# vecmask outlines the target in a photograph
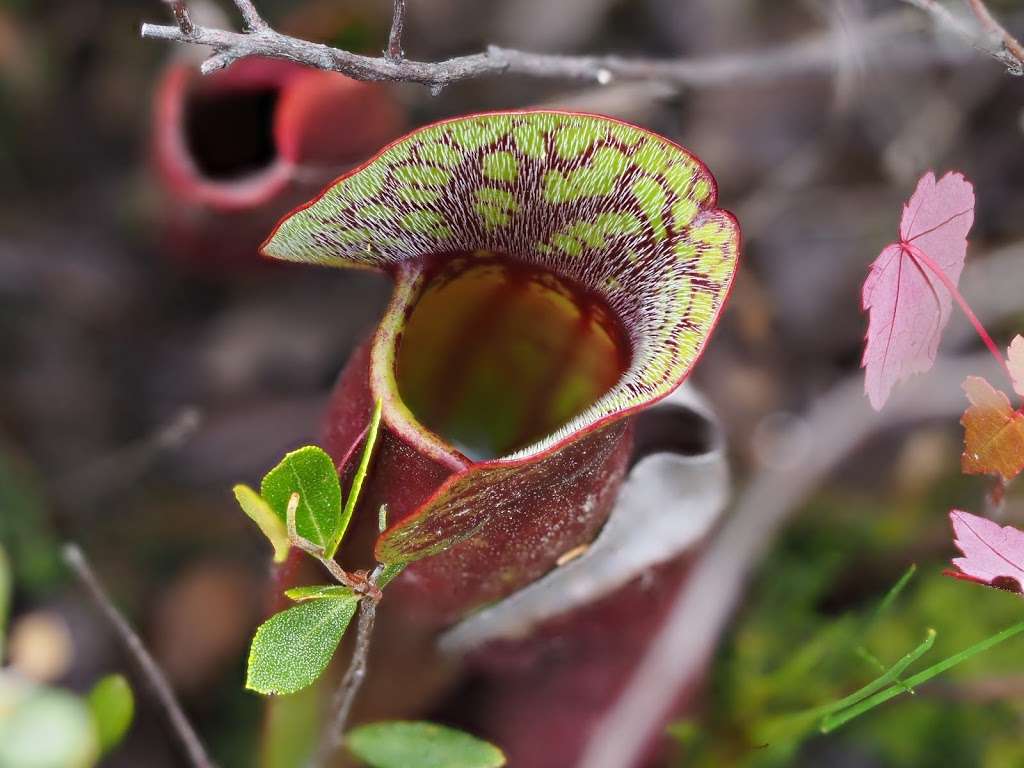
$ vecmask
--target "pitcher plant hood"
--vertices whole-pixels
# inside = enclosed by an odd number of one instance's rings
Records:
[[[688,376],[721,313],[737,268],[740,230],[732,214],[716,207],[717,184],[705,165],[690,152],[654,133],[602,116],[549,111],[488,113],[450,120],[417,130],[392,144],[281,222],[262,248],[265,255],[284,260],[387,271],[396,282],[392,299],[370,343],[354,355],[337,386],[327,426],[327,443],[343,472],[373,400],[383,401],[383,434],[368,503],[389,503],[392,523],[375,544],[381,562],[416,561],[394,588],[431,599],[416,602],[448,620],[509,594],[553,568],[566,553],[589,543],[599,533],[629,463],[632,435],[630,415],[672,392]]]

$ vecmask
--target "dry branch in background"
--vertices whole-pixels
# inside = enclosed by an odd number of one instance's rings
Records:
[[[1015,74],[1024,75],[1024,48],[1017,38],[1010,33],[995,19],[982,0],[968,0],[972,11],[977,18],[983,29],[989,32],[1003,46],[1004,61],[1014,68]]]
[[[142,36],[211,47],[215,53],[201,65],[207,74],[248,56],[282,58],[323,70],[336,71],[358,80],[414,82],[431,87],[435,93],[451,83],[487,76],[510,74],[541,78],[577,80],[607,84],[615,80],[654,80],[691,87],[776,80],[801,75],[831,73],[851,54],[851,46],[839,44],[831,33],[787,46],[753,53],[702,59],[633,59],[616,56],[568,56],[532,53],[491,45],[483,52],[436,62],[409,61],[401,56],[401,38],[405,17],[406,0],[395,0],[392,28],[386,53],[383,57],[370,57],[278,33],[269,26],[249,0],[234,0],[244,21],[242,33],[193,25],[182,0],[172,2],[178,26],[143,24]],[[884,17],[863,25],[853,42],[860,50],[884,57],[889,66],[913,64],[921,61],[921,52],[895,40],[909,31],[905,20]],[[924,10],[968,40],[973,46],[994,56],[1016,73],[1020,64],[1002,41],[995,46],[985,39],[989,33],[971,29],[934,0],[902,0]],[[946,55],[933,49],[924,59],[941,59]],[[991,23],[1001,29],[988,13]],[[1004,38],[1014,39],[1004,31]]]
[[[1024,75],[1024,46],[998,22],[988,9],[983,0],[965,0],[980,25],[980,29],[972,26],[959,18],[937,0],[903,0],[903,2],[918,8],[931,15],[937,24],[955,33],[978,50],[994,58],[1005,66],[1010,74],[1018,76]]]
[[[138,666],[157,699],[188,758],[189,764],[194,768],[217,768],[178,701],[167,678],[138,635],[117,607],[96,575],[82,550],[77,545],[69,544],[62,549],[63,560],[85,588],[101,613],[113,628],[129,654]]]

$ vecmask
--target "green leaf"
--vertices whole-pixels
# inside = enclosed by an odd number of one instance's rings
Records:
[[[123,675],[113,674],[103,678],[95,684],[88,696],[87,700],[95,722],[101,750],[106,753],[120,743],[133,721],[135,706],[133,692]]]
[[[246,688],[265,694],[286,694],[298,691],[312,684],[326,668],[357,608],[358,597],[347,599],[330,598],[308,601],[276,614],[257,629],[250,650]]]
[[[255,490],[244,484],[234,486],[233,491],[236,499],[247,516],[254,521],[272,545],[274,550],[273,562],[278,563],[284,562],[287,557],[290,547],[286,525],[275,513],[271,507]]]
[[[337,585],[318,585],[314,586],[303,586],[290,589],[285,592],[286,596],[293,601],[300,602],[317,599],[333,599],[358,600],[360,596],[355,594],[349,587]]]
[[[359,465],[354,476],[347,500],[343,509],[337,537],[332,547],[327,548],[327,557],[333,557],[346,531],[359,498],[376,442],[382,413],[382,400],[377,400],[368,427]]]
[[[498,748],[461,731],[425,722],[390,721],[370,724],[350,731],[346,738],[347,747],[355,755],[373,768],[499,768],[506,764],[506,758]]]
[[[12,592],[12,581],[9,561],[4,548],[0,545],[0,666],[3,662],[5,647],[7,626]]]
[[[329,552],[336,546],[341,528],[341,492],[339,479],[333,460],[321,449],[314,446],[306,446],[286,455],[279,464],[264,477],[261,487],[261,495],[281,522],[287,524],[286,511],[291,495],[297,492],[300,496],[299,506],[296,512],[296,528],[298,535]]]
[[[1024,631],[1024,622],[1020,622],[920,672],[867,698],[848,708],[830,715],[823,720],[821,727],[822,733],[828,733],[894,697],[907,692],[964,661]]]

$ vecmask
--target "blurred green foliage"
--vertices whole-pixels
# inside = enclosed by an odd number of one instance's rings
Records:
[[[793,719],[792,715],[842,698],[880,675],[879,662],[888,667],[921,643],[929,627],[938,632],[933,647],[911,670],[924,668],[1024,619],[1024,606],[1018,596],[958,581],[941,575],[955,551],[945,514],[951,500],[977,498],[977,484],[958,479],[939,483],[919,498],[896,499],[887,509],[878,508],[877,495],[836,494],[817,497],[766,560],[731,634],[715,662],[702,713],[671,728],[687,768],[817,766],[829,763],[826,754],[862,754],[870,764],[895,768],[965,767],[994,768],[1024,765],[1024,743],[1018,738],[1024,698],[986,695],[984,682],[1024,677],[1024,654],[1018,637],[965,662],[909,696],[896,697],[826,737],[816,733],[821,718]],[[919,564],[917,575],[885,611],[875,616],[881,599],[914,560]]]
[[[99,744],[95,726],[88,707],[81,699],[65,691],[32,684],[7,673],[0,673],[0,765],[4,768],[89,768],[94,765],[99,754]]]
[[[45,593],[61,579],[59,555],[54,535],[48,524],[46,505],[40,486],[30,467],[19,460],[0,442],[0,544],[8,552],[15,582],[19,589],[35,594]]]
[[[360,726],[347,734],[346,745],[350,751],[372,768],[499,768],[506,765],[506,758],[497,747],[461,731],[427,722],[388,721]]]
[[[121,742],[129,728],[134,717],[135,709],[134,695],[126,679],[122,675],[112,674],[101,679],[95,684],[87,697],[87,701],[95,723],[100,749],[106,753]]]

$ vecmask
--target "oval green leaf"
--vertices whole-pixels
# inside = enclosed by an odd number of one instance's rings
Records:
[[[124,737],[133,720],[135,703],[132,690],[124,676],[117,674],[113,674],[100,679],[92,689],[87,700],[95,722],[101,750],[105,753],[117,746]]]
[[[331,659],[358,606],[358,598],[354,596],[350,599],[317,599],[308,601],[276,614],[257,629],[250,649],[246,687],[263,694],[287,694],[296,692],[312,684],[322,673]]]
[[[346,737],[347,748],[356,756],[373,768],[499,768],[506,765],[506,758],[498,748],[461,731],[427,722],[390,721],[370,724],[351,730]]]
[[[238,484],[233,489],[234,495],[245,514],[254,521],[272,545],[274,550],[274,563],[282,563],[287,557],[290,546],[285,522],[281,520],[266,501],[254,490],[245,484]]]
[[[293,493],[299,493],[300,500],[295,519],[297,535],[331,552],[340,536],[342,520],[341,516],[342,504],[340,481],[333,461],[327,453],[315,446],[307,446],[287,454],[262,480],[261,495],[282,523],[287,523],[286,513],[289,500]]]

